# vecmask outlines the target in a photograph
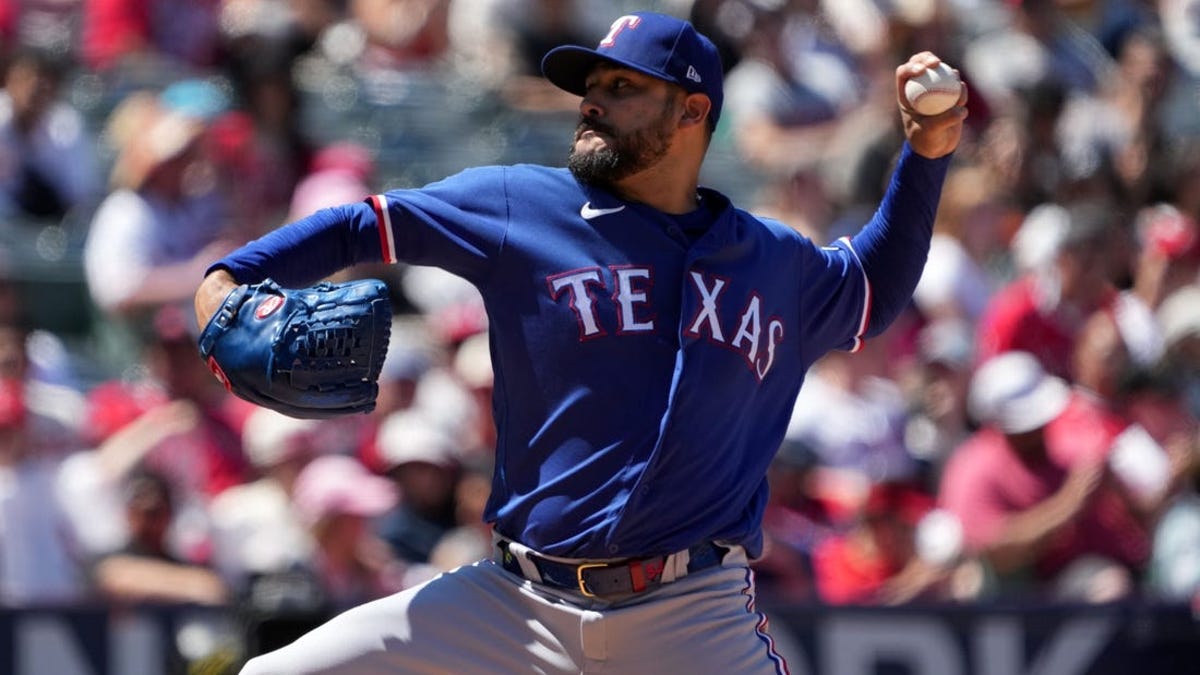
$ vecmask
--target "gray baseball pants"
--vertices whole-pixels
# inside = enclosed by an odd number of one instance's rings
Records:
[[[739,547],[727,553],[721,566],[688,575],[643,593],[606,601],[528,581],[488,559],[441,575],[421,585],[346,611],[285,647],[248,661],[241,675],[293,675],[327,673],[366,675],[429,674],[612,674],[627,675],[677,673],[726,675],[787,674],[787,668],[766,631],[766,617],[755,609],[753,576]]]

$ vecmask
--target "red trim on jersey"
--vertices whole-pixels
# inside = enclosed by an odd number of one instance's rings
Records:
[[[389,213],[387,209],[386,199],[385,195],[372,195],[370,199],[370,203],[375,213],[377,220],[377,228],[379,232],[382,256],[385,263],[398,263],[395,247],[394,237]]]

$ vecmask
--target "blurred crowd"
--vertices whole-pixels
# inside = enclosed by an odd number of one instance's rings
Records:
[[[931,50],[959,69],[970,90],[968,130],[943,189],[929,260],[912,304],[892,329],[856,354],[831,353],[810,371],[771,474],[764,557],[754,563],[763,595],[785,601],[868,604],[1028,598],[1104,602],[1134,597],[1200,602],[1200,0],[676,0],[604,3],[564,0],[0,0],[0,604],[151,601],[238,606],[265,620],[286,613],[317,616],[410,586],[438,572],[489,555],[491,539],[481,515],[488,495],[494,439],[487,321],[473,287],[429,268],[360,266],[342,274],[383,278],[393,292],[397,319],[373,414],[318,422],[289,419],[231,398],[197,358],[191,296],[207,265],[225,251],[319,208],[426,182],[478,162],[563,162],[578,103],[538,76],[539,56],[557,43],[594,43],[618,12],[652,8],[690,18],[720,46],[727,70],[726,107],[703,178],[743,205],[825,243],[859,228],[878,202],[903,137],[895,107],[893,69],[915,51]],[[61,305],[58,325],[34,274],[49,264],[77,275],[82,301]]]

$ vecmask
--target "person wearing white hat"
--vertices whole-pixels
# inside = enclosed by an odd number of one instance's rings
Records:
[[[460,448],[456,439],[447,431],[438,426],[430,415],[418,409],[393,412],[382,424],[376,441],[390,477],[401,493],[400,502],[380,518],[376,530],[398,557],[413,563],[426,563],[441,537],[458,525],[455,512],[455,488],[461,472]]]
[[[1066,382],[1047,373],[1034,356],[1025,352],[1007,352],[986,360],[975,370],[969,386],[968,405],[972,415],[981,425],[979,430],[952,452],[940,484],[939,503],[962,522],[966,554],[977,556],[993,570],[1001,584],[1016,582],[1021,589],[1048,588],[1061,571],[1087,549],[1079,534],[1090,517],[1089,504],[1106,475],[1103,463],[1068,466],[1057,463],[1045,444],[1045,428],[1065,410],[1071,393]]]
[[[171,109],[151,92],[138,91],[129,95],[115,107],[106,124],[106,132],[116,151],[110,177],[110,190],[93,213],[82,255],[89,294],[99,309],[113,317],[136,316],[163,304],[185,301],[190,297],[190,278],[202,273],[204,261],[229,249],[236,243],[227,230],[225,196],[217,189],[204,143],[207,126],[200,120]]]

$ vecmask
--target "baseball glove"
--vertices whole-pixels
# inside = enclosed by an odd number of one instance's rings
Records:
[[[305,289],[284,289],[269,279],[254,285],[243,285],[231,291],[199,336],[199,354],[229,391],[250,402],[296,418],[322,418],[373,411],[378,391],[377,381],[388,346],[392,312],[387,287],[383,282],[371,279],[334,284],[327,281]]]

